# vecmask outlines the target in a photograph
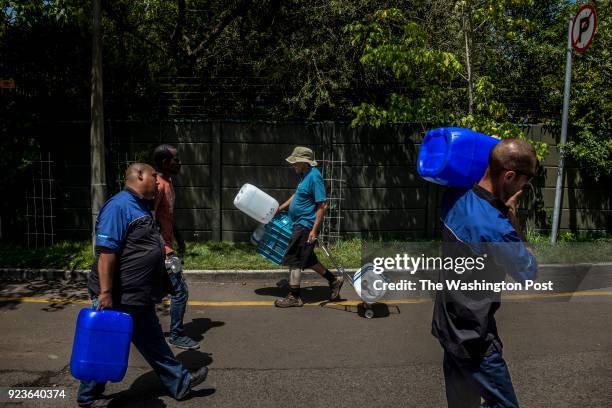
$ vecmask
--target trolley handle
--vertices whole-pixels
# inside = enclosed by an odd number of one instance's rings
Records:
[[[317,238],[315,238],[312,242],[316,242],[326,255],[331,261],[334,266],[339,272],[350,280],[352,281],[352,279],[341,265],[339,265],[335,258],[331,255],[331,253],[325,245]]]

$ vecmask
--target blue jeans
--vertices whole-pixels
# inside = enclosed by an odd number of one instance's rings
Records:
[[[188,288],[183,276],[182,271],[169,274],[170,280],[175,291],[175,294],[171,298],[170,315],[171,319],[170,330],[170,337],[173,339],[184,336],[185,334],[183,323],[183,319],[185,314],[188,298]]]
[[[446,350],[444,356],[444,373],[446,385],[446,395],[449,408],[476,408],[481,407],[481,396],[484,400],[482,408],[518,408],[518,403],[507,366],[502,356],[501,349],[479,360],[457,358]]]
[[[175,357],[165,340],[154,306],[140,306],[120,305],[114,309],[131,315],[133,322],[133,329],[132,342],[156,373],[162,383],[168,390],[171,396],[178,399],[185,397],[190,392],[190,385],[191,375]],[[91,381],[86,382],[82,381],[77,394],[77,402],[82,405],[90,403],[101,398],[105,390],[106,383]],[[93,298],[93,305],[97,308],[97,299]]]

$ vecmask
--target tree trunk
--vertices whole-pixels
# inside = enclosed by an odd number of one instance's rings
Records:
[[[179,58],[180,52],[180,42],[184,40],[182,38],[186,20],[186,4],[185,0],[177,0],[177,19],[175,27],[171,41],[171,53],[174,59],[174,64],[178,65]]]
[[[465,49],[466,65],[467,71],[468,93],[468,113],[471,114],[473,113],[473,107],[474,103],[473,96],[473,80],[472,76],[471,55],[471,39],[472,35],[471,28],[471,18],[467,16],[465,9],[463,9],[462,16],[462,22],[464,37]]]
[[[104,124],[103,101],[102,54],[101,31],[101,0],[93,0],[93,25],[91,87],[91,125],[90,129],[91,165],[91,173],[90,177],[91,188],[90,192],[91,202],[92,228],[92,247],[95,246],[95,224],[98,213],[106,199],[105,153],[104,144]]]

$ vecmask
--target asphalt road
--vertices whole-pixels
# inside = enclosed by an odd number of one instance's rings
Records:
[[[417,300],[391,296],[387,307],[376,309],[379,317],[369,320],[360,316],[354,301],[347,306],[315,303],[301,309],[279,310],[270,305],[272,300],[286,291],[275,282],[253,281],[244,283],[190,282],[190,305],[185,319],[188,333],[203,343],[200,351],[175,350],[179,359],[191,370],[207,364],[211,371],[206,382],[197,388],[189,400],[178,403],[166,395],[155,375],[135,349],[131,349],[129,370],[123,382],[109,385],[106,394],[113,397],[117,406],[130,407],[414,407],[445,407],[441,348],[430,333],[432,305],[426,296]],[[612,406],[612,301],[608,291],[606,295],[534,299],[505,302],[498,314],[498,325],[505,347],[504,351],[522,407],[595,407],[608,408]],[[0,284],[0,362],[0,387],[57,387],[65,390],[66,399],[1,403],[5,406],[28,406],[55,407],[74,406],[78,382],[71,377],[68,368],[76,315],[88,300],[81,285],[37,282],[28,285]],[[310,302],[322,301],[328,294],[323,281],[306,283],[305,299]],[[168,307],[159,306],[159,316],[165,331],[169,324]],[[346,286],[341,293],[349,299],[356,300],[351,288]],[[6,297],[20,297],[11,302]]]

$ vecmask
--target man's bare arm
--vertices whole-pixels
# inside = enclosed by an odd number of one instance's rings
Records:
[[[98,261],[98,272],[100,284],[100,292],[98,300],[98,310],[109,309],[113,307],[112,299],[113,279],[114,272],[117,264],[117,254],[107,249],[102,249]]]
[[[278,212],[286,210],[290,205],[295,195],[294,193],[288,200],[278,207]]]
[[[327,206],[327,202],[320,202],[322,203],[317,203],[316,218],[314,222],[313,227],[309,234],[308,242],[312,242],[317,237],[320,226],[324,217]]]

